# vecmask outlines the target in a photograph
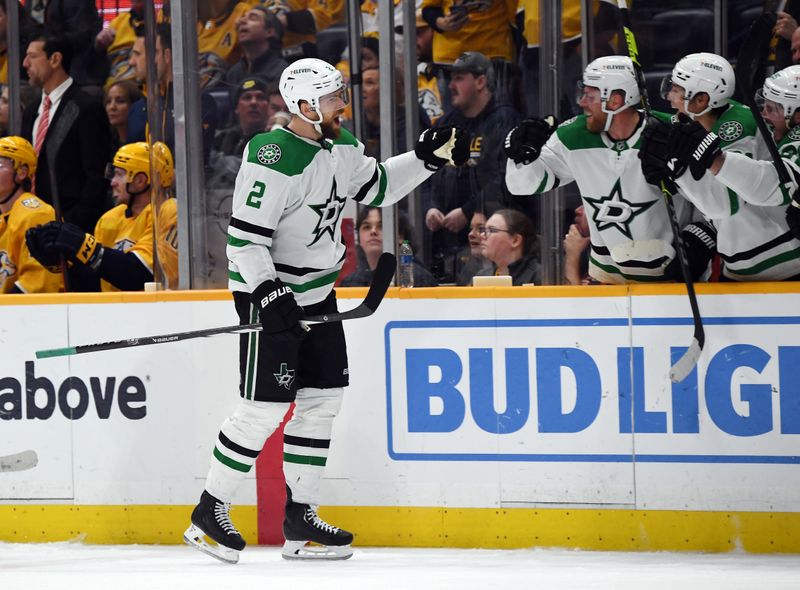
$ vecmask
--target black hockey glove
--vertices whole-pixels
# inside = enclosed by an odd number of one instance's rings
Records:
[[[61,260],[59,252],[53,247],[47,247],[44,240],[46,236],[44,231],[45,225],[39,225],[28,229],[25,235],[26,245],[30,254],[43,266],[52,272],[57,273],[61,272],[60,264]]]
[[[793,200],[791,204],[787,207],[786,216],[786,221],[791,232],[795,238],[800,240],[800,204]]]
[[[693,281],[700,281],[717,253],[717,231],[712,224],[706,221],[698,221],[685,226],[680,233],[685,245],[689,268]]]
[[[414,150],[417,157],[424,162],[426,169],[435,172],[449,162],[455,165],[461,165],[466,162],[469,154],[468,136],[464,130],[453,126],[447,126],[440,128],[433,128],[423,131],[416,143]]]
[[[78,226],[68,222],[52,221],[40,227],[39,244],[49,257],[54,251],[56,256],[63,255],[70,261],[88,266],[93,269],[97,269],[102,259],[104,249],[102,245],[98,243],[94,236],[85,232]]]
[[[650,117],[642,132],[641,137],[641,143],[638,155],[641,162],[641,168],[646,181],[660,188],[663,181],[667,187],[674,194],[675,188],[672,180],[673,172],[669,165],[670,158],[669,149],[669,139],[671,125],[655,117]]]
[[[530,164],[538,158],[544,145],[558,126],[558,120],[551,115],[543,119],[539,118],[526,119],[510,131],[506,137],[504,145],[504,151],[507,157],[518,164]]]
[[[711,165],[716,157],[722,153],[720,146],[720,139],[715,133],[707,131],[700,123],[681,116],[678,122],[672,126],[669,143],[670,156],[676,158],[680,166],[689,168],[695,180],[700,180]],[[676,173],[676,178],[681,175]]]
[[[260,318],[263,325],[263,332],[274,335],[282,334],[288,338],[299,338],[305,335],[305,330],[299,322],[304,316],[303,308],[298,305],[291,288],[283,284],[280,279],[265,281],[254,290],[251,296],[251,302],[260,309]]]

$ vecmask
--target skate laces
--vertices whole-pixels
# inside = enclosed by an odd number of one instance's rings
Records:
[[[332,525],[326,522],[319,517],[314,508],[308,507],[306,510],[306,520],[310,522],[314,527],[328,533],[334,534],[339,532],[339,528]]]
[[[216,502],[214,510],[215,518],[217,522],[226,533],[231,534],[240,534],[231,521],[229,513],[231,504],[227,503]]]

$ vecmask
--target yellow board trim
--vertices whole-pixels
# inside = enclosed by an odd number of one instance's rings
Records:
[[[442,287],[403,289],[395,287],[389,289],[385,298],[398,299],[449,299],[609,297],[668,295],[686,295],[686,287],[681,284],[652,284],[609,285],[593,286],[473,287]],[[233,299],[228,289],[174,291],[94,293],[70,293],[11,295],[0,295],[0,305],[104,304],[113,303],[140,303],[190,301],[221,301]],[[695,285],[697,293],[701,295],[766,294],[800,293],[800,282],[744,282],[740,283],[703,283]],[[352,288],[336,288],[339,299],[363,299],[367,292],[366,287]]]
[[[508,549],[546,547],[616,551],[691,551],[724,552],[741,550],[752,553],[800,553],[800,513],[772,512],[719,512],[586,509],[374,507],[339,507],[322,507],[319,514],[326,520],[356,533],[356,545],[368,546],[479,548]],[[147,505],[111,506],[38,505],[0,505],[0,542],[50,542],[75,540],[95,544],[180,544],[193,507]],[[232,518],[248,543],[257,543],[257,510],[255,506],[237,506],[232,511]]]

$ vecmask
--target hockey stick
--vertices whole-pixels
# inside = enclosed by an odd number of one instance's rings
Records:
[[[108,350],[182,341],[185,340],[222,334],[248,333],[262,330],[262,323],[253,323],[161,335],[127,339],[109,342],[37,351],[35,354],[37,359],[80,354]],[[368,292],[363,302],[353,309],[346,311],[305,317],[301,322],[306,327],[313,324],[337,322],[368,317],[378,308],[393,278],[396,266],[395,255],[388,253],[383,253],[378,260]]]
[[[680,359],[671,367],[669,376],[672,381],[677,383],[685,379],[696,365],[705,342],[705,334],[692,278],[690,273],[685,244],[682,239],[673,200],[673,195],[663,180],[660,187],[665,200],[671,225],[675,240],[679,264],[688,295],[692,313],[694,326],[693,339],[689,347]],[[641,99],[641,104],[648,118],[652,115],[642,68],[638,58],[638,50],[632,29],[631,22],[626,0],[616,0],[621,13],[624,34],[630,59],[633,63],[637,83]]]
[[[35,451],[30,450],[25,451],[5,456],[0,456],[0,472],[13,472],[26,470],[35,467],[38,463],[38,457]]]
[[[785,187],[792,182],[789,173],[781,157],[773,136],[766,124],[756,103],[753,91],[753,83],[762,56],[766,54],[769,43],[769,37],[759,38],[759,31],[752,24],[750,30],[740,49],[737,61],[736,72],[736,81],[744,103],[751,110],[758,129],[766,145],[772,159],[781,184]],[[796,203],[800,203],[797,193],[793,198]]]

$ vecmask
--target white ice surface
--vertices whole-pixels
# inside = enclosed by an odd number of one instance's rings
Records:
[[[185,546],[108,546],[71,543],[33,544],[0,543],[0,590],[159,590],[163,589],[216,590],[319,590],[329,588],[345,590],[379,589],[452,590],[499,588],[506,590],[526,589],[701,590],[800,590],[800,556],[726,554],[588,552],[563,550],[484,550],[357,548],[354,557],[347,561],[321,563],[292,562],[283,560],[277,547],[247,547],[238,565],[226,565]]]

